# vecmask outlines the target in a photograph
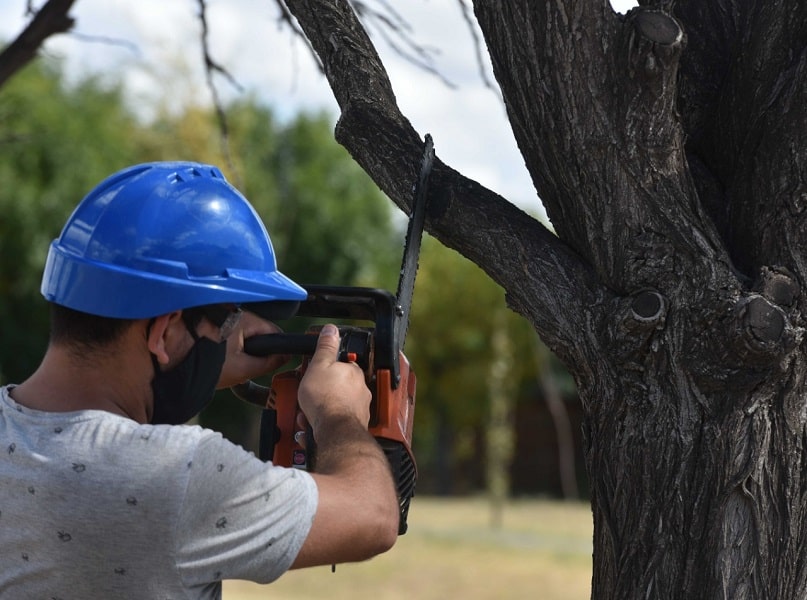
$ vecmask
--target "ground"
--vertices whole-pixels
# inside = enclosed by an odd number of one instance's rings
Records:
[[[360,600],[366,598],[376,600],[444,600],[452,598],[467,600],[490,600],[539,598],[543,600],[587,600],[590,596],[592,544],[592,524],[590,506],[586,503],[565,503],[542,500],[515,501],[506,506],[500,528],[492,528],[490,507],[483,499],[445,499],[421,498],[416,496],[411,505],[408,531],[390,552],[365,563],[337,566],[334,574],[326,567],[290,572],[269,587],[243,582],[225,582],[223,600],[311,600],[325,598],[332,600]]]

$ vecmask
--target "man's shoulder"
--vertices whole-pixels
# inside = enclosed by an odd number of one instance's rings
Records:
[[[98,434],[101,438],[107,438],[107,444],[113,448],[125,446],[136,456],[140,456],[144,460],[150,460],[155,454],[168,461],[194,460],[194,457],[227,454],[249,454],[242,448],[229,441],[219,432],[196,425],[161,425],[139,424],[112,416],[97,424]]]

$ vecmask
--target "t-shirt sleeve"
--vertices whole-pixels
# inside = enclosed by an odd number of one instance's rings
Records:
[[[185,585],[193,587],[224,579],[243,579],[263,583],[274,581],[291,566],[308,534],[316,511],[318,498],[316,485],[312,477],[305,471],[274,466],[260,460],[240,447],[211,432],[201,439],[195,454],[186,466],[188,470],[187,489],[177,525],[177,568]]]

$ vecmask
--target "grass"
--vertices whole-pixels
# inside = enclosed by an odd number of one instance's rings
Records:
[[[537,599],[544,600],[587,600],[590,596],[592,525],[589,504],[530,500],[511,502],[504,508],[500,527],[493,527],[490,506],[482,499],[442,499],[414,497],[409,516],[409,530],[389,552],[366,563],[338,565],[334,574],[329,567],[291,571],[269,586],[230,580],[224,584],[224,600],[309,600],[325,598],[332,600],[447,600],[458,598],[465,600]]]

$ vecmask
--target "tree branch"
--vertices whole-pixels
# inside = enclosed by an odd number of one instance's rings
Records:
[[[220,131],[220,147],[228,167],[236,175],[237,183],[241,185],[240,177],[231,157],[229,142],[229,130],[225,110],[223,106],[216,86],[213,77],[216,72],[222,75],[238,90],[243,92],[242,88],[228,71],[213,59],[209,43],[209,30],[207,16],[207,5],[206,0],[197,0],[199,11],[198,15],[201,27],[201,42],[207,87],[210,92]]]
[[[68,31],[74,26],[74,20],[68,14],[75,0],[49,0],[38,12],[19,36],[0,53],[0,87],[5,84],[8,79],[34,59],[43,42],[52,35]]]
[[[499,196],[466,178],[436,159],[429,183],[430,208],[425,228],[445,245],[455,249],[481,267],[507,291],[510,304],[533,323],[553,350],[568,360],[574,352],[570,339],[577,327],[568,327],[570,315],[580,315],[593,296],[604,293],[583,261],[536,220]],[[347,0],[287,0],[287,4],[320,57],[341,112],[335,136],[395,204],[408,214],[422,150],[421,137],[399,110],[392,87],[375,50]]]

